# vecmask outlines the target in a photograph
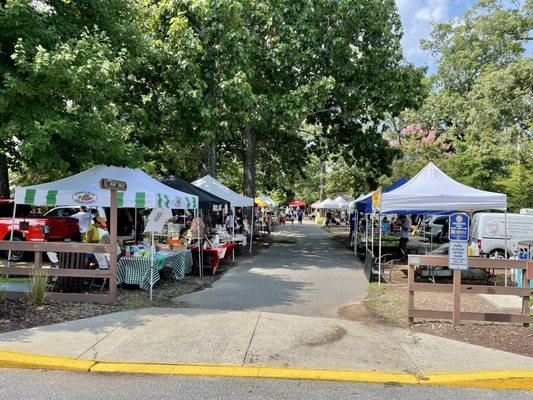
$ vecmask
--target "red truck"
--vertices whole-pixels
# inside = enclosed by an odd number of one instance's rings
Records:
[[[32,213],[32,207],[27,205],[17,205],[13,229],[12,222],[12,217],[14,204],[13,200],[7,199],[0,199],[0,240],[10,240],[12,229],[13,231],[13,240],[21,240],[37,242],[50,241],[78,241],[80,237],[77,219],[68,217],[44,217]],[[11,251],[11,260],[16,261],[21,260],[24,256],[24,252],[19,252]],[[5,250],[6,258],[8,252]]]

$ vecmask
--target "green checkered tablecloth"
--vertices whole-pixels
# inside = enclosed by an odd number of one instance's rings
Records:
[[[180,280],[185,277],[185,275],[192,272],[193,261],[192,254],[191,250],[180,251],[174,252],[166,257],[163,261],[163,269],[170,269],[170,275],[173,280]]]
[[[124,283],[127,284],[138,285],[143,290],[150,290],[151,272],[150,274],[151,259],[146,257],[122,257],[117,264],[117,285]],[[153,276],[153,285],[160,280],[160,275],[154,263]]]

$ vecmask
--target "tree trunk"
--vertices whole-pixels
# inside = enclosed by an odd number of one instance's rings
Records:
[[[210,175],[216,179],[216,162],[217,164],[216,155],[216,145],[215,141],[207,141],[201,145],[198,157],[198,168],[199,178],[200,178],[206,175]]]
[[[9,177],[9,173],[8,169],[7,158],[5,154],[0,154],[0,198],[10,198]]]
[[[256,154],[257,136],[255,131],[249,124],[245,129],[245,134],[244,141],[245,139],[244,162],[244,195],[250,197],[255,198],[256,184]],[[245,209],[246,214],[245,215],[249,225],[251,222],[253,207]]]

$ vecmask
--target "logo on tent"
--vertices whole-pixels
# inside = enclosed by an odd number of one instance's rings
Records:
[[[177,207],[181,207],[183,203],[182,199],[178,197],[177,196],[175,203],[175,204]]]
[[[72,195],[73,200],[76,202],[86,204],[90,203],[94,203],[97,199],[97,195],[94,193],[86,191],[81,191],[83,192],[77,192]]]

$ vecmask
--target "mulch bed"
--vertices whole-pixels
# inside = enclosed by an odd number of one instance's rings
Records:
[[[188,276],[177,282],[161,280],[154,286],[153,301],[149,301],[149,293],[135,287],[129,288],[118,288],[116,305],[106,304],[47,301],[42,305],[34,306],[26,299],[0,299],[0,333],[86,318],[116,312],[148,307],[181,307],[179,303],[171,301],[176,297],[208,288],[228,269],[238,267],[239,263],[253,257],[272,244],[272,237],[264,237],[259,241],[254,241],[253,250],[250,255],[248,248],[242,249],[240,254],[236,257],[236,263],[231,267],[222,264],[216,276]],[[206,274],[210,273],[210,269],[206,269]]]
[[[348,310],[341,310],[340,316],[370,324],[382,324],[409,329],[472,344],[533,357],[533,327],[526,328],[519,324],[500,323],[469,321],[462,321],[460,326],[454,327],[450,321],[425,321],[415,320],[415,324],[410,328],[407,319],[407,281],[405,275],[397,269],[393,276],[394,284],[383,284],[379,288],[376,283],[371,284],[368,297],[363,303],[361,307],[354,307]],[[419,308],[439,310],[452,310],[452,295],[444,293],[417,292],[415,296],[415,306]],[[486,301],[480,296],[473,294],[461,294],[461,307],[463,311],[482,312],[505,312]],[[332,228],[323,228],[331,234],[331,239],[346,246],[349,246],[349,230],[337,227]],[[497,281],[499,286],[503,284],[503,278],[499,277]],[[443,280],[438,283],[451,283]]]

